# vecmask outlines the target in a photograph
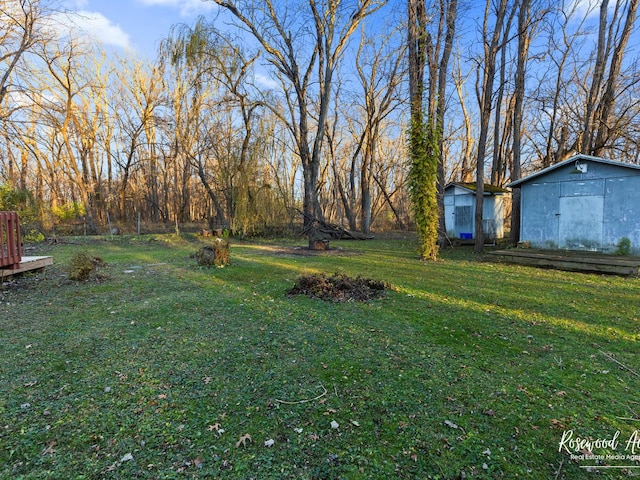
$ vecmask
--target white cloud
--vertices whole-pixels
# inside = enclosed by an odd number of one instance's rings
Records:
[[[58,15],[57,29],[64,33],[74,32],[76,35],[79,30],[84,34],[104,44],[129,49],[131,46],[131,41],[129,35],[118,26],[102,14],[98,12],[82,11]]]
[[[280,84],[275,80],[265,75],[256,72],[255,76],[255,80],[258,85],[268,89],[274,90],[280,87]]]
[[[600,10],[601,0],[572,0],[567,3],[568,7],[567,11],[574,11],[581,17],[585,16],[588,18],[598,17]],[[618,1],[619,0],[614,0],[609,2],[608,7],[608,11],[611,12],[615,7]]]
[[[215,8],[215,4],[211,1],[195,0],[137,0],[145,6],[161,6],[179,9],[181,17],[189,17],[210,12]]]

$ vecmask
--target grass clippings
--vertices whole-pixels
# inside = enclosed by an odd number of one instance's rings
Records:
[[[297,279],[294,286],[287,292],[289,296],[296,295],[302,295],[327,301],[342,302],[352,301],[352,300],[364,302],[383,297],[385,294],[385,290],[389,289],[389,284],[377,280],[360,277],[352,278],[344,274],[337,273],[330,276],[323,274],[319,274],[305,275]]]

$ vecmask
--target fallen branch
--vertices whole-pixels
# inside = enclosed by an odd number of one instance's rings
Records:
[[[367,240],[375,238],[375,236],[371,234],[366,234],[349,230],[341,225],[326,222],[320,219],[313,217],[298,210],[303,216],[306,219],[307,223],[301,234],[311,236],[319,236],[326,239]]]
[[[640,378],[640,374],[625,365],[613,357],[612,355],[608,354],[601,350],[599,350],[600,353],[619,365],[620,366],[625,369],[632,373],[635,376]]]
[[[320,383],[320,387],[323,389],[323,393],[313,398],[296,401],[288,401],[277,399],[275,399],[275,401],[282,404],[293,405],[306,403],[318,400],[323,397],[327,394],[327,391],[325,387],[321,384]]]

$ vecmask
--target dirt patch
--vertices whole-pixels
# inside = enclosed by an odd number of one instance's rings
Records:
[[[320,274],[309,275],[300,277],[296,282],[293,288],[286,293],[289,295],[305,295],[309,297],[321,299],[326,301],[343,302],[354,300],[363,302],[383,297],[390,286],[388,283],[376,280],[359,277],[353,278],[343,274],[335,274],[331,276]]]

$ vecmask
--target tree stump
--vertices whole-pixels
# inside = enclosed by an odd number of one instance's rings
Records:
[[[230,263],[229,246],[229,242],[220,238],[215,240],[211,246],[204,246],[194,255],[199,265],[211,267],[211,266],[224,267]]]

